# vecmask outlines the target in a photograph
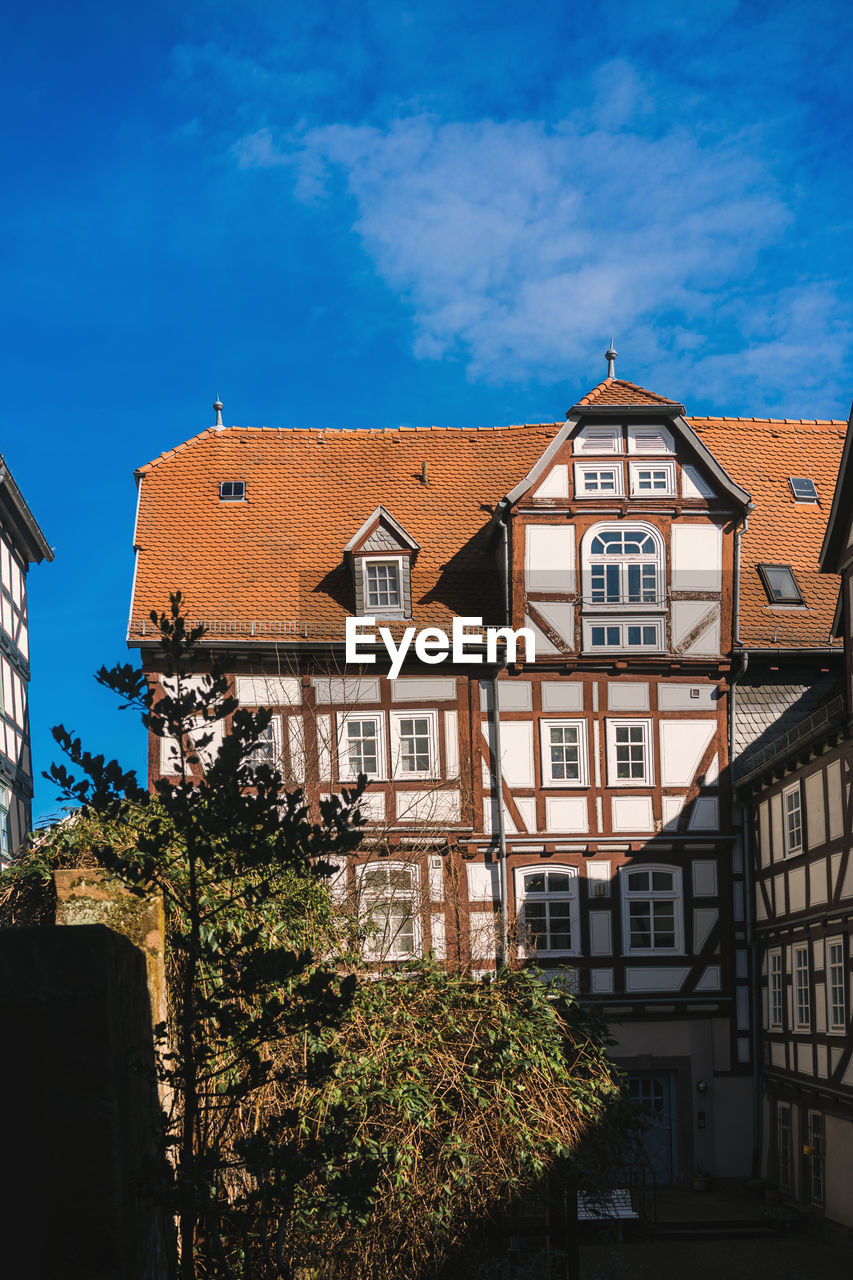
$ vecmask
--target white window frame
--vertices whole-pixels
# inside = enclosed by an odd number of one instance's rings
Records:
[[[608,717],[605,722],[607,769],[607,787],[628,787],[635,788],[653,786],[655,776],[653,750],[652,720],[645,718],[623,718],[613,719]],[[640,728],[643,732],[644,758],[644,775],[639,778],[618,778],[617,773],[617,743],[616,738],[617,730],[623,728]]]
[[[798,944],[793,949],[793,991],[794,1023],[796,1031],[810,1031],[812,1023],[811,980],[811,964],[808,944]]]
[[[848,1019],[848,986],[845,937],[835,937],[825,940],[825,971],[827,1010],[827,1029],[829,1034],[846,1034]],[[834,960],[831,956],[831,950],[837,948],[839,954]],[[840,975],[836,981],[834,974],[840,970]],[[836,992],[840,992],[840,1002],[836,997]]]
[[[798,856],[804,852],[804,813],[801,782],[799,781],[785,788],[782,792],[783,843],[784,857]],[[789,821],[790,814],[788,800],[792,796],[797,796],[797,825],[799,833],[798,843],[792,843]]]
[[[628,467],[630,491],[632,497],[664,498],[676,496],[676,470],[674,460],[652,460],[648,462],[630,462]],[[665,484],[663,488],[640,488],[641,475],[642,471],[661,472],[665,478]]]
[[[273,714],[265,734],[264,739],[259,741],[269,742],[272,747],[272,759],[268,760],[260,759],[253,761],[250,754],[247,758],[247,763],[251,763],[255,767],[259,767],[264,764],[269,763],[273,769],[285,774],[282,725],[281,716]]]
[[[573,450],[575,455],[584,456],[606,456],[624,453],[622,427],[617,425],[590,425],[581,429],[573,439]]]
[[[568,788],[585,788],[589,786],[589,759],[587,722],[582,719],[556,718],[540,719],[541,774],[543,787]],[[569,728],[577,730],[578,742],[578,779],[566,779],[554,778],[552,772],[550,733],[552,728]]]
[[[582,623],[583,651],[590,653],[631,653],[635,652],[664,653],[665,641],[664,619],[646,616],[617,619],[609,615],[598,618],[583,618]],[[636,627],[654,629],[654,643],[628,644],[630,636],[629,629]],[[593,629],[605,628],[604,644],[594,643]]]
[[[406,557],[392,554],[372,554],[360,556],[363,591],[364,616],[393,619],[406,617],[406,600],[404,586],[404,572]],[[385,565],[395,566],[397,572],[399,604],[395,606],[371,606],[368,569],[371,566],[375,567]]]
[[[627,431],[628,454],[638,456],[660,456],[671,455],[675,453],[673,433],[662,423],[636,423],[628,426]],[[663,441],[663,447],[648,447],[648,440],[652,432]]]
[[[441,775],[440,768],[438,712],[434,710],[422,710],[407,709],[390,712],[390,735],[392,778],[402,780],[439,779]],[[402,770],[401,747],[401,724],[403,720],[417,718],[427,719],[429,727],[429,765],[425,771],[406,771]]]
[[[620,461],[609,463],[587,463],[575,462],[574,467],[574,497],[579,500],[624,497],[623,467]],[[613,477],[613,488],[587,488],[587,476],[598,476],[603,473]]]
[[[666,595],[665,546],[660,530],[645,522],[635,521],[604,521],[593,526],[584,534],[581,545],[582,593],[584,611],[588,614],[598,613],[605,614],[628,609],[634,612],[660,612],[665,608]],[[629,555],[622,555],[611,559],[592,553],[590,549],[595,538],[602,534],[615,532],[623,534],[629,531],[636,532],[651,538],[655,548],[654,556],[640,556],[632,559]],[[618,565],[620,587],[619,600],[598,602],[593,601],[592,568],[602,563],[607,567]],[[655,573],[655,600],[634,602],[626,598],[628,594],[627,588],[628,572],[635,565],[646,566],[653,565]]]
[[[782,963],[782,952],[779,948],[768,951],[768,999],[767,1022],[768,1030],[782,1030],[784,1025],[784,977]]]
[[[519,952],[522,957],[538,957],[577,956],[581,954],[580,938],[579,885],[578,867],[550,862],[546,865],[539,864],[515,869],[515,890],[519,924]],[[550,903],[569,903],[569,927],[571,944],[570,948],[537,947],[528,945],[526,937],[526,905],[528,900],[545,903],[547,928],[550,935]],[[531,895],[526,890],[526,881],[535,874],[543,874],[547,877],[550,872],[569,876],[569,890]]]
[[[350,766],[349,754],[346,748],[348,723],[352,721],[372,721],[377,727],[377,772],[366,775],[369,781],[386,781],[388,776],[387,763],[385,717],[383,712],[363,712],[354,711],[345,713],[337,713],[337,757],[338,777],[343,781],[356,781],[359,772],[353,772]]]
[[[683,879],[681,868],[666,864],[651,864],[633,865],[629,863],[619,868],[623,945],[624,954],[635,956],[673,956],[684,955],[684,912]],[[674,947],[641,947],[632,945],[631,936],[630,903],[644,901],[653,902],[657,900],[674,902],[673,915]],[[647,890],[631,890],[629,876],[639,872],[647,872],[651,878],[655,872],[672,875],[672,891],[656,890],[651,887]]]
[[[396,871],[406,871],[412,875],[412,886],[410,890],[401,891],[399,900],[411,903],[412,931],[413,944],[411,950],[399,948],[393,944],[385,946],[385,934],[372,934],[365,938],[363,949],[365,958],[373,960],[410,960],[423,955],[422,908],[420,886],[420,867],[413,861],[375,859],[356,868],[356,884],[359,919],[367,922],[373,920],[373,913],[377,906],[387,903],[391,905],[394,901],[394,891],[389,887],[387,894],[376,893],[371,900],[364,885],[364,879],[368,872],[380,868],[386,871],[389,876]]]

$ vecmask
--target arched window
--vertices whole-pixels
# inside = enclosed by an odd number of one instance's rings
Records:
[[[528,955],[536,955],[560,953],[577,954],[579,950],[578,892],[577,868],[556,865],[545,868],[537,867],[518,869],[516,875],[521,943]]]
[[[584,604],[594,607],[625,606],[664,606],[663,544],[659,533],[649,525],[620,524],[597,525],[584,538]]]
[[[412,863],[384,861],[366,863],[358,870],[357,879],[360,918],[368,935],[365,944],[365,953],[368,958],[381,960],[409,958],[421,954],[421,934],[419,912],[419,893],[420,881],[419,868]]]

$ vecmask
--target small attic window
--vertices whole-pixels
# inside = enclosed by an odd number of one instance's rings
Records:
[[[795,605],[802,606],[804,601],[791,568],[787,565],[780,565],[758,564],[758,569],[771,604]]]
[[[818,503],[818,495],[815,483],[812,479],[800,477],[790,477],[788,481],[796,503]]]
[[[220,501],[227,502],[235,502],[245,500],[245,481],[220,481],[219,492]]]

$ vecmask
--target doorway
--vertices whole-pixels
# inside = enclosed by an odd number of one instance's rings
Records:
[[[645,1119],[645,1132],[642,1145],[646,1162],[658,1183],[673,1183],[678,1175],[676,1150],[676,1095],[675,1072],[654,1073],[637,1072],[628,1074],[629,1095]]]

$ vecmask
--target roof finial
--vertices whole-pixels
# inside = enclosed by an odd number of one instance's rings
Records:
[[[613,338],[612,336],[610,346],[605,355],[608,364],[607,381],[615,380],[615,362],[618,354],[613,346]]]
[[[223,405],[217,394],[216,402],[214,402],[213,407],[216,413],[215,428],[224,428],[222,416]]]

